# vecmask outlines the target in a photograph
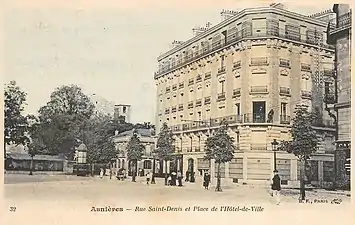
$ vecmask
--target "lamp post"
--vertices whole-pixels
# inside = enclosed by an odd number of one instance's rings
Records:
[[[278,145],[279,144],[276,140],[275,138],[272,143],[270,144],[272,144],[272,148],[274,155],[274,172],[276,169],[276,153]]]
[[[152,173],[152,175],[151,184],[155,184],[156,183],[155,180],[155,169],[156,171],[155,165],[156,163],[155,158],[155,154],[154,153],[152,154],[153,158]]]

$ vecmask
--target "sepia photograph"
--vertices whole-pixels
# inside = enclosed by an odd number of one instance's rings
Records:
[[[11,218],[38,205],[49,211],[60,206],[66,212],[73,213],[77,210],[91,214],[140,217],[141,213],[157,212],[169,215],[173,212],[225,213],[264,213],[271,210],[316,210],[324,207],[328,215],[342,207],[351,206],[351,51],[352,5],[320,2],[315,3],[258,1],[231,1],[227,4],[192,2],[190,8],[175,1],[168,3],[128,3],[124,7],[117,3],[96,3],[89,7],[43,6],[18,5],[8,6],[4,12],[4,121],[3,198],[6,203],[3,211]]]

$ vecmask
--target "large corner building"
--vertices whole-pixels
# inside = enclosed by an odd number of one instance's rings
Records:
[[[272,140],[288,140],[291,119],[297,104],[305,104],[319,115],[319,119],[315,126],[318,132],[320,143],[319,151],[312,157],[307,172],[309,180],[320,185],[331,182],[334,165],[334,137],[335,127],[331,117],[333,101],[324,101],[324,86],[333,86],[333,72],[334,48],[326,44],[327,26],[332,14],[331,10],[308,16],[286,10],[279,5],[274,5],[269,7],[244,9],[238,12],[225,10],[221,13],[223,21],[212,27],[208,26],[193,29],[195,36],[184,42],[174,41],[174,48],[158,57],[158,70],[154,76],[157,88],[157,108],[156,123],[158,132],[165,121],[174,132],[177,164],[185,175],[186,171],[194,172],[197,177],[201,176],[204,170],[210,170],[213,176],[216,172],[216,164],[212,161],[204,161],[204,143],[210,133],[217,128],[222,120],[229,121],[229,134],[234,137],[238,149],[234,154],[235,158],[230,162],[222,166],[222,176],[230,181],[247,183],[265,181],[269,179],[274,167]],[[276,166],[280,173],[283,184],[295,184],[299,179],[299,168],[297,158],[285,152],[277,152]]]
[[[336,147],[335,158],[335,169],[336,176],[335,178],[337,187],[345,188],[350,188],[350,169],[351,129],[351,51],[351,27],[352,13],[348,4],[335,4],[333,8],[334,13],[336,13],[336,18],[329,22],[328,33],[328,43],[336,45],[335,60],[334,68],[337,80],[336,90],[337,102],[335,105],[335,109],[337,113],[338,122],[337,129]]]

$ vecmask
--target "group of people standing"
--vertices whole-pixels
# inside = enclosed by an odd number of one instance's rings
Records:
[[[181,171],[176,171],[178,172],[173,171],[168,177],[168,185],[171,186],[176,186],[177,184],[177,180],[178,182],[178,186],[182,187],[182,181],[183,177]]]

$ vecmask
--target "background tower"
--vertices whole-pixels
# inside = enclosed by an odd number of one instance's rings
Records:
[[[114,106],[114,119],[118,120],[122,120],[128,123],[130,123],[131,111],[131,105],[121,104],[119,104]]]

